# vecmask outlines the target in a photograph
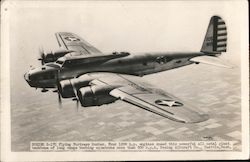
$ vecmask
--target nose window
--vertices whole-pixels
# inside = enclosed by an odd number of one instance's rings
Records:
[[[25,72],[24,77],[25,79],[30,81],[31,79],[30,78],[30,74],[26,73]]]

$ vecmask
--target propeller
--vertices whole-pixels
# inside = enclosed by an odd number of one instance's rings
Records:
[[[62,107],[62,102],[60,92],[58,92],[58,97],[59,109],[63,108]]]
[[[59,109],[63,108],[62,107],[62,102],[60,90],[61,87],[60,82],[60,69],[58,69],[56,75],[56,88],[58,88],[54,91],[52,92],[57,92],[58,96]],[[78,113],[79,105],[79,99],[77,94],[77,90],[75,86],[74,81],[73,83],[71,79],[69,80],[73,88],[74,94],[75,94],[75,98],[72,99],[75,101],[76,101],[76,110]]]
[[[43,48],[41,47],[39,47],[39,56],[41,56],[37,59],[42,62],[41,63],[43,66],[45,62],[45,56],[46,54]]]
[[[59,88],[60,90],[60,69],[58,69],[56,75],[56,82],[57,90],[56,91],[58,95],[58,97],[59,109],[63,108],[62,107],[62,103],[60,91]]]
[[[76,98],[72,99],[76,101],[76,112],[78,112],[79,108],[79,99],[78,95],[77,90],[74,83],[73,84],[72,80],[70,80],[71,85],[72,85],[75,96],[75,97]]]
[[[74,101],[76,101],[76,112],[78,112],[79,108],[79,100],[76,98],[71,99]]]
[[[77,98],[76,105],[76,109],[78,113],[79,107],[79,100]]]

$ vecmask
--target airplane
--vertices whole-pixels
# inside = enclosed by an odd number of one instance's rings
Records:
[[[209,23],[203,44],[199,52],[150,52],[133,54],[128,52],[121,52],[103,53],[99,50],[75,34],[67,32],[59,32],[55,34],[60,48],[57,52],[45,53],[40,50],[41,56],[40,60],[43,66],[37,68],[33,68],[23,75],[30,87],[38,88],[42,88],[42,92],[47,92],[49,88],[57,88],[53,91],[58,93],[58,100],[61,105],[61,98],[71,98],[84,107],[99,106],[106,104],[111,104],[117,100],[121,100],[148,111],[177,122],[184,123],[197,123],[205,121],[209,119],[208,115],[195,108],[195,107],[170,94],[143,81],[142,76],[194,64],[203,63],[222,67],[233,68],[230,64],[220,59],[221,52],[226,52],[227,40],[227,31],[225,22],[220,16],[212,16]]]

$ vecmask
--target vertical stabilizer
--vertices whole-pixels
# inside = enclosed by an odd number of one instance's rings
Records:
[[[221,17],[217,16],[213,16],[210,20],[210,21],[205,38],[201,49],[201,52],[203,52],[207,54],[219,54],[222,52],[226,52],[227,42],[227,34],[226,25],[224,21]]]

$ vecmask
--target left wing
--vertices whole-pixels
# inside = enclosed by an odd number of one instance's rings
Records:
[[[178,98],[153,86],[141,81],[141,78],[134,76],[117,74],[109,73],[91,73],[87,74],[97,79],[90,83],[96,85],[100,85],[106,84],[112,86],[117,87],[110,92],[110,95],[114,97],[122,100],[136,106],[164,117],[178,122],[187,123],[195,123],[204,121],[208,119],[208,115],[196,112],[194,109],[194,107],[184,102]]]
[[[98,49],[93,46],[80,37],[73,33],[65,32],[59,32],[55,34],[59,45],[60,47],[65,49],[67,50],[71,50],[76,52],[80,52],[82,54],[91,54],[102,53]]]

